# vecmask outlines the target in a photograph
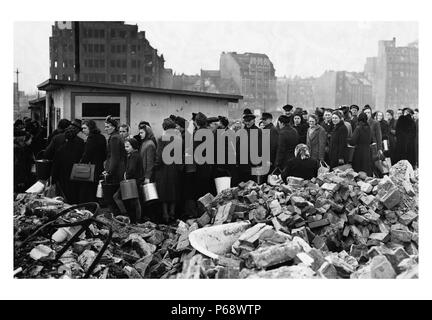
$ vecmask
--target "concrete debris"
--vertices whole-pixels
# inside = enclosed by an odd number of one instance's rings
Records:
[[[209,279],[259,278],[394,279],[418,279],[418,173],[405,161],[400,161],[391,168],[389,176],[379,179],[368,177],[362,172],[357,173],[349,166],[342,166],[331,172],[323,173],[310,181],[289,176],[286,184],[279,182],[272,185],[259,185],[252,181],[241,183],[236,187],[224,190],[215,197],[209,193],[198,200],[201,214],[197,218],[184,221],[179,220],[173,225],[155,224],[151,222],[135,225],[108,212],[97,216],[98,220],[110,226],[113,232],[112,239],[89,278],[102,279],[120,278]],[[108,234],[107,228],[93,225],[54,263],[53,258],[71,236],[62,232],[51,238],[57,230],[46,230],[30,241],[21,243],[68,205],[60,199],[51,199],[33,195],[18,194],[14,203],[15,269],[17,278],[82,278],[103,246]],[[250,227],[244,231],[226,253],[219,253],[217,259],[212,259],[194,249],[189,241],[189,234],[200,228],[222,227],[229,223],[240,222],[250,220]],[[64,217],[70,221],[76,221],[93,213],[75,210],[72,216]]]

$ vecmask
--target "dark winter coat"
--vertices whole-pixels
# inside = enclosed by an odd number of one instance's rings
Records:
[[[319,164],[318,160],[311,158],[306,159],[302,159],[298,157],[296,157],[288,161],[287,166],[283,172],[282,171],[281,178],[286,182],[286,178],[290,176],[302,178],[308,180],[313,179],[311,178],[317,177],[318,173]]]
[[[308,127],[309,127],[307,123],[302,122],[298,125],[297,126],[293,126],[294,128],[295,129],[296,129],[299,136],[299,141],[298,143],[306,144]]]
[[[19,192],[21,193],[28,189],[34,181],[34,179],[31,173],[31,168],[34,162],[33,154],[32,153],[30,147],[22,143],[14,142],[14,192]]]
[[[66,138],[65,139],[65,134],[66,133],[62,132],[53,137],[49,144],[45,150],[44,155],[44,159],[46,159],[53,160],[55,155],[55,154],[64,143]]]
[[[261,166],[261,163],[255,163],[252,161],[251,152],[252,148],[258,148],[258,155],[260,155],[262,151],[262,131],[255,125],[251,126],[253,127],[248,128],[244,128],[247,135],[247,139],[239,137],[237,138],[236,147],[236,153],[238,168],[239,181],[247,181],[254,178],[252,174],[252,168],[255,168]],[[242,158],[241,145],[246,144],[248,145],[247,163],[245,164],[241,163]],[[257,131],[258,145],[251,139],[253,131]]]
[[[66,201],[70,204],[75,204],[79,202],[79,190],[80,182],[70,180],[70,177],[73,165],[80,162],[85,147],[82,139],[76,136],[74,136],[69,139],[65,140],[64,144],[59,148],[54,157],[53,164],[53,179],[59,183],[61,190],[66,197]]]
[[[106,158],[107,152],[107,145],[106,138],[102,134],[98,133],[90,133],[85,143],[84,152],[82,156],[81,163],[90,163],[95,165],[95,181],[97,182],[103,170],[103,164]]]
[[[358,116],[353,116],[350,122],[352,127],[353,133],[358,123]]]
[[[137,182],[137,184],[141,184],[143,180],[143,171],[142,160],[140,154],[137,149],[130,152],[132,153],[127,154],[127,159],[126,164],[125,175],[126,179],[135,179]]]
[[[329,164],[331,168],[333,168],[339,165],[339,159],[343,159],[346,163],[347,146],[348,130],[343,121],[340,121],[333,129],[331,133],[329,149]]]
[[[142,143],[139,152],[141,157],[142,163],[142,167],[143,171],[144,179],[152,179],[153,171],[156,155],[156,147],[152,139],[145,139]]]
[[[159,200],[163,202],[175,202],[179,200],[180,191],[179,178],[179,165],[174,163],[170,164],[165,163],[162,158],[162,154],[165,147],[173,141],[173,139],[181,139],[180,135],[179,136],[172,137],[170,141],[163,141],[161,136],[157,142],[157,147],[155,163],[154,167],[155,179]]]
[[[295,148],[299,142],[299,136],[297,132],[291,125],[284,126],[279,132],[278,149],[275,163],[275,167],[276,167],[283,171],[286,167],[290,159],[294,158],[294,152]]]
[[[370,118],[368,121],[372,134],[372,138],[373,142],[376,142],[377,146],[377,150],[383,150],[382,145],[382,135],[381,128],[379,122]]]
[[[278,146],[278,142],[279,132],[272,122],[264,127],[264,129],[269,129],[270,131],[270,162],[274,165],[275,163]]]
[[[215,186],[213,181],[215,173],[216,166],[214,165],[215,154],[214,152],[214,156],[212,160],[213,164],[211,163],[197,164],[194,156],[194,163],[196,168],[195,177],[195,181],[194,192],[196,199],[201,197],[208,193],[216,194]],[[193,146],[194,154],[195,156],[195,151],[202,143],[206,143],[204,138],[203,141],[193,141]],[[204,152],[202,156],[207,156],[206,152]],[[213,135],[213,139],[215,139],[215,135]]]
[[[402,160],[408,160],[413,166],[415,165],[416,153],[415,145],[416,135],[416,126],[414,121],[410,115],[403,116],[403,115],[398,118],[396,126],[396,139],[395,158],[395,162]]]
[[[123,140],[116,130],[110,136],[108,140],[107,151],[107,157],[105,165],[105,170],[109,173],[109,178],[112,183],[119,183],[124,177],[125,168],[126,164],[126,153]]]
[[[360,122],[357,125],[350,140],[349,139],[349,144],[355,147],[352,164],[353,169],[357,172],[361,171],[365,172],[368,176],[372,176],[372,162],[370,149],[370,145],[372,142],[372,138],[371,131],[368,125]]]
[[[315,159],[324,161],[325,154],[325,150],[327,139],[327,134],[325,130],[322,126],[318,125],[316,129],[312,131],[311,127],[308,130],[306,143],[309,149],[311,157]]]

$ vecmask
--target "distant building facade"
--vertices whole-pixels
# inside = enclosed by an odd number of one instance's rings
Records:
[[[183,74],[179,75],[174,74],[173,77],[172,85],[172,89],[177,90],[196,91],[200,91],[200,86],[201,80],[199,75],[187,75]]]
[[[275,70],[273,64],[267,55],[256,53],[249,53],[239,54],[235,52],[223,52],[220,57],[220,75],[221,79],[232,79],[239,89],[242,96],[243,94],[243,107],[248,107],[252,109],[268,110],[275,109],[277,102],[276,83]]]
[[[310,110],[315,109],[315,101],[313,89],[313,85],[315,80],[314,78],[305,78],[295,77],[288,80],[287,97],[287,102],[295,107],[299,107],[306,110]]]
[[[391,40],[383,40],[378,42],[378,50],[377,65],[375,79],[376,95],[375,104],[378,109],[383,110],[390,108],[398,108],[405,107],[418,108],[418,42],[412,43],[404,47],[396,47],[396,37]]]
[[[25,117],[30,117],[31,114],[28,108],[29,106],[29,100],[34,99],[36,95],[26,95],[24,91],[19,90],[17,82],[14,82],[13,87],[13,91],[14,91],[13,95],[14,99],[13,104],[14,102],[14,120]]]
[[[52,35],[50,39],[50,78],[60,80],[69,80],[102,83],[125,84],[150,87],[164,87],[164,60],[163,55],[158,55],[157,50],[151,46],[145,35],[145,31],[138,31],[137,25],[129,25],[122,22],[98,21],[73,22],[65,21],[58,21],[52,27]],[[79,62],[79,75],[76,71]]]
[[[363,73],[350,72],[344,71],[326,71],[325,73],[313,81],[314,102],[317,107],[332,107],[355,104],[360,106],[373,103],[372,88],[372,84]]]

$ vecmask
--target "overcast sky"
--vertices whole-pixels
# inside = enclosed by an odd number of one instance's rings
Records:
[[[218,69],[221,51],[254,52],[267,54],[273,63],[278,77],[285,76],[318,76],[326,70],[362,71],[366,57],[377,55],[377,40],[396,38],[396,45],[401,46],[418,39],[418,24],[414,22],[237,22],[135,22],[127,21],[127,23],[138,24],[140,30],[144,30],[151,45],[164,55],[166,68],[172,68],[175,73],[198,74],[203,69]],[[14,70],[20,69],[20,90],[35,92],[37,85],[49,78],[49,38],[53,22],[16,22],[14,26]]]

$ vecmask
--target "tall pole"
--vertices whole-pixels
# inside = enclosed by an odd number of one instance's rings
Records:
[[[14,92],[14,116],[15,118],[15,113],[16,111],[16,116],[20,115],[19,114],[20,109],[19,106],[19,71],[17,67],[15,74],[16,72],[16,92]]]

